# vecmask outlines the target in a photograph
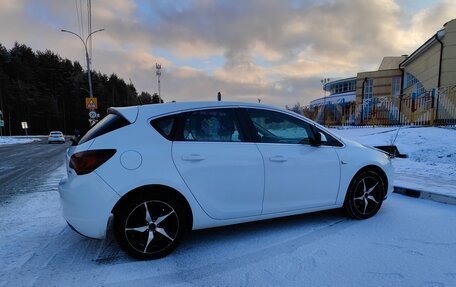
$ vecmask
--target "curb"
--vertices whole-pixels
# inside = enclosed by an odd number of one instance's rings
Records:
[[[434,201],[442,203],[456,205],[456,197],[424,191],[407,188],[403,187],[395,186],[393,192],[396,193],[411,197],[425,199]]]

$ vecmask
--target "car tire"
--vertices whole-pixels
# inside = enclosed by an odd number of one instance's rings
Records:
[[[184,209],[181,203],[169,194],[162,192],[142,192],[125,203],[119,208],[119,212],[114,217],[114,232],[116,239],[120,246],[128,255],[141,260],[158,259],[166,256],[176,249],[188,227],[188,221],[185,215]]]
[[[366,219],[375,215],[379,210],[382,204],[386,190],[385,184],[381,176],[376,172],[372,170],[367,170],[361,172],[355,176],[351,183],[347,192],[344,204],[344,209],[350,217],[357,219]]]

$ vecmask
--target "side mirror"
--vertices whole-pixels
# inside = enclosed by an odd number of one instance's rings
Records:
[[[323,132],[318,132],[319,135],[320,133],[320,144],[324,144],[328,142],[326,137],[325,134],[321,133]]]
[[[312,145],[317,146],[319,146],[321,141],[321,134],[318,130],[314,128],[313,131],[314,137],[313,135],[312,141]]]
[[[327,143],[327,139],[325,135],[315,127],[313,125],[312,127],[313,135],[310,140],[311,140],[311,145],[315,146],[319,146],[325,143]]]

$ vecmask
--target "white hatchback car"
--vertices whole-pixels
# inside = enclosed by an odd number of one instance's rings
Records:
[[[62,132],[60,131],[51,131],[48,136],[48,142],[49,144],[57,142],[58,143],[65,143],[65,138]]]
[[[141,259],[153,259],[165,256],[174,250],[186,231],[344,207],[349,216],[359,219],[369,218],[377,213],[387,195],[392,192],[393,172],[389,156],[381,151],[338,137],[323,127],[298,114],[277,108],[258,104],[219,102],[191,102],[162,104],[109,109],[109,114],[95,126],[75,145],[69,148],[67,155],[68,177],[60,181],[59,188],[64,216],[70,226],[79,233],[92,238],[103,238],[111,221],[118,244],[131,256]]]

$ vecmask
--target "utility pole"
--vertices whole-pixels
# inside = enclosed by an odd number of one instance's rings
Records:
[[[162,68],[161,64],[156,63],[156,74],[158,81],[158,95],[161,101],[161,89],[160,85],[161,69]]]

